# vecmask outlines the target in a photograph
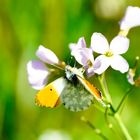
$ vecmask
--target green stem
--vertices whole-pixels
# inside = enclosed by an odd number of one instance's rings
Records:
[[[112,132],[116,134],[116,137],[117,135],[119,139],[122,139],[122,136],[120,135],[119,134],[116,130],[111,122],[109,121],[108,116],[108,112],[109,108],[107,107],[105,111],[105,120],[108,126],[112,131]]]
[[[115,113],[114,117],[117,122],[119,125],[126,139],[127,140],[133,140],[128,131],[121,119],[118,113]]]
[[[81,117],[81,120],[87,124],[90,128],[94,130],[94,132],[98,135],[104,140],[108,140],[108,138],[102,133],[100,129],[96,128],[91,122],[85,119],[85,117]]]
[[[116,110],[116,112],[120,112],[119,111],[121,108],[123,104],[127,98],[129,94],[130,92],[131,94],[131,91],[135,88],[133,87],[129,89],[125,94],[119,104]]]
[[[105,96],[106,97],[108,102],[109,102],[110,106],[110,108],[113,114],[114,114],[114,118],[120,127],[124,135],[127,140],[132,140],[132,138],[129,133],[127,129],[121,119],[118,113],[117,113],[112,105],[112,100],[110,95],[109,92],[106,82],[105,77],[105,72],[104,75],[103,73],[101,77],[99,77],[99,81],[100,83]]]
[[[106,98],[108,102],[112,104],[112,100],[110,95],[109,92],[106,82],[105,75],[105,73],[104,73],[100,76],[102,77],[98,77],[101,87],[103,91],[104,95]]]

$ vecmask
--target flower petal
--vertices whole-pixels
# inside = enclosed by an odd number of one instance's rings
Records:
[[[83,37],[79,38],[79,39],[77,43],[71,43],[70,42],[69,47],[71,51],[76,50],[74,49],[86,48],[86,43],[84,37]]]
[[[75,58],[78,63],[84,66],[88,65],[89,60],[93,65],[94,60],[93,53],[92,49],[88,48],[81,48],[79,49],[74,50],[76,51],[72,51],[72,54]]]
[[[94,62],[96,65],[96,63],[99,64],[95,69],[94,72],[98,74],[99,74],[103,73],[109,66],[110,64],[110,57],[106,57],[105,55],[101,55],[97,57]]]
[[[86,75],[89,77],[93,76],[95,74],[93,65],[92,67],[89,67],[86,71]]]
[[[36,50],[36,54],[40,59],[41,60],[49,64],[58,64],[59,63],[59,59],[58,58],[55,54],[55,53],[51,51],[51,50],[44,47],[45,46],[40,45],[37,51]]]
[[[77,44],[75,43],[70,43],[69,45],[69,49],[72,51],[77,48]]]
[[[138,7],[136,7],[128,6],[124,16],[120,23],[120,28],[121,30],[125,30],[129,29],[133,27],[140,26],[140,8]]]
[[[126,37],[119,35],[117,36],[111,41],[110,46],[111,51],[112,49],[113,54],[122,54],[126,52],[128,50],[129,46],[129,39]]]
[[[80,37],[82,38],[79,38],[77,45],[79,48],[86,48],[86,43],[84,37]]]
[[[91,47],[93,50],[94,51],[98,53],[103,54],[107,51],[109,50],[109,46],[108,42],[104,36],[105,35],[103,35],[100,33],[93,33],[92,37],[91,38]]]
[[[122,56],[118,55],[114,55],[111,59],[111,67],[116,70],[121,71],[119,72],[124,73],[128,71],[129,67],[128,63],[127,62]]]
[[[29,80],[29,82],[33,88],[38,90],[41,89],[46,85],[47,81],[47,77],[49,74],[49,72],[47,68],[42,62],[38,61],[29,61],[27,64],[28,82]]]

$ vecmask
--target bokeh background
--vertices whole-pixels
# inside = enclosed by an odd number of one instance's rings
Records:
[[[53,139],[57,140],[59,136],[57,135],[62,135],[64,140],[100,140],[101,138],[95,134],[95,132],[79,119],[83,115],[96,126],[101,129],[106,136],[110,139],[118,138],[108,129],[104,119],[104,114],[99,111],[93,106],[92,106],[86,111],[75,113],[68,110],[62,106],[58,108],[54,109],[41,108],[35,105],[34,100],[36,92],[29,85],[27,80],[26,65],[29,60],[36,59],[35,52],[40,44],[52,49],[60,59],[67,62],[70,57],[70,52],[67,45],[71,42],[77,42],[79,37],[84,36],[89,47],[90,44],[90,38],[93,32],[102,32],[110,41],[119,31],[119,21],[122,17],[127,6],[129,5],[140,6],[140,0],[0,0],[0,140],[50,140],[48,136],[53,134]],[[134,139],[140,139],[140,108],[139,110],[140,102],[140,88],[135,88],[128,98],[123,111],[121,115],[123,120]],[[115,107],[130,86],[128,83],[125,75],[111,69],[108,69],[107,74],[107,80],[114,103]],[[128,36],[131,41],[129,51],[124,56],[129,62],[130,66],[134,66],[135,57],[140,55],[140,26],[131,30]]]

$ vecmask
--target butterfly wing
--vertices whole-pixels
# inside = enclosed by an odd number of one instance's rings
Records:
[[[96,100],[100,102],[104,107],[105,105],[105,104],[102,99],[102,95],[100,91],[93,85],[88,81],[86,79],[82,78],[81,77],[77,75],[77,77],[79,80],[88,91],[94,96]]]
[[[49,84],[38,92],[35,99],[36,104],[40,106],[50,107],[52,108],[58,106],[60,103],[60,96],[66,84],[66,80],[62,77],[59,78]]]
[[[75,82],[71,82],[67,80],[66,79],[67,83],[67,84],[64,89],[60,97],[62,102],[66,108],[72,111],[76,112],[85,110],[89,108],[89,107],[93,102],[93,100],[94,96],[89,93],[83,86],[78,79],[76,82],[75,84]]]

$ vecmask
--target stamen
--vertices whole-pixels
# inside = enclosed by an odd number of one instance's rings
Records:
[[[88,59],[87,64],[90,68],[91,67],[93,66],[92,62],[89,60]]]
[[[105,56],[109,57],[113,56],[113,53],[110,51],[109,51],[105,53]]]

